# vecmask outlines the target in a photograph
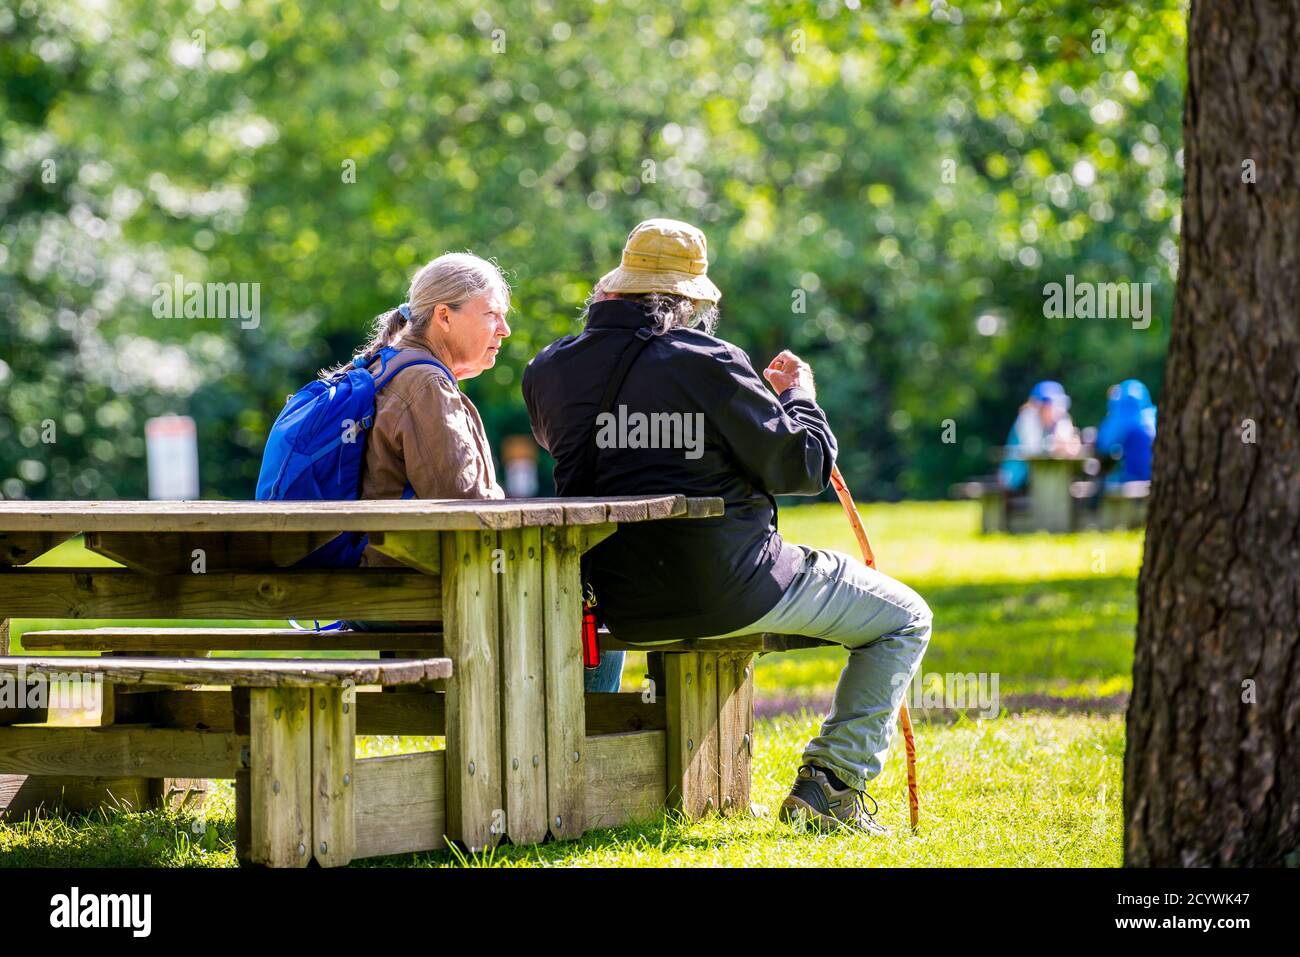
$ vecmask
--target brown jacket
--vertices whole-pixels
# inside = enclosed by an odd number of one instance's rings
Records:
[[[419,499],[504,499],[504,490],[497,484],[489,445],[479,413],[466,395],[435,366],[421,365],[399,372],[377,393],[375,415],[365,446],[360,497],[364,499],[401,499],[408,481]],[[407,337],[395,344],[403,351],[390,362],[389,370],[418,358],[433,358],[427,347]],[[392,561],[367,548],[362,565],[392,564]],[[378,362],[372,372],[379,372]]]

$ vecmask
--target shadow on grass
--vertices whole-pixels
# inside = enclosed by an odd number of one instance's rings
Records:
[[[454,847],[446,850],[370,858],[353,863],[358,867],[498,867],[525,864],[530,866],[565,865],[592,852],[608,850],[623,858],[641,851],[667,854],[677,851],[709,850],[752,840],[756,828],[767,831],[774,823],[764,818],[748,816],[692,822],[679,812],[664,811],[648,821],[592,831],[575,840],[549,840],[543,844],[518,847],[506,843],[478,853],[468,853]],[[788,836],[797,836],[791,829]]]
[[[134,812],[103,808],[91,812],[53,814],[43,811],[16,821],[0,820],[0,830],[7,830],[10,835],[0,834],[0,867],[202,867],[234,866],[235,823],[232,817],[195,818],[192,814],[173,810]]]

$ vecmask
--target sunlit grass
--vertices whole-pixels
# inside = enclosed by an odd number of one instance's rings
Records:
[[[519,848],[507,846],[477,856],[444,851],[361,861],[359,866],[731,866],[1119,866],[1121,859],[1121,778],[1123,727],[1118,716],[1013,716],[991,721],[963,721],[951,726],[928,726],[918,742],[923,799],[921,827],[915,835],[907,829],[904,766],[896,754],[870,789],[881,805],[879,819],[894,831],[888,838],[802,833],[776,819],[776,810],[789,788],[800,750],[817,726],[817,717],[806,713],[757,722],[751,814],[689,822],[663,812],[647,822],[589,833],[579,840]],[[100,812],[67,818],[51,817],[0,827],[0,866],[101,866],[234,867],[234,803],[230,782],[218,782],[201,811]],[[431,739],[363,739],[358,754],[406,752],[432,744]]]

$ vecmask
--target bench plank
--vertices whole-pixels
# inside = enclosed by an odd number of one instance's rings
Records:
[[[117,684],[152,684],[175,685],[200,684],[257,687],[340,687],[352,685],[390,685],[427,683],[450,677],[453,663],[447,658],[366,660],[344,659],[207,659],[128,657],[60,657],[18,657],[0,658],[0,675],[67,674],[101,675]]]
[[[355,762],[355,811],[356,859],[445,848],[446,820],[445,784],[446,780],[445,751],[435,751],[360,759]]]
[[[443,785],[445,778],[445,752],[437,751],[356,760],[355,768],[356,798],[356,859],[444,848],[445,808]],[[641,732],[588,736],[585,741],[585,807],[590,809],[588,827],[613,827],[654,818],[665,799],[665,733],[662,729]]]
[[[614,827],[654,818],[664,804],[666,775],[665,760],[665,733],[662,729],[642,732],[591,736],[586,739],[586,810],[588,827]]]
[[[588,736],[647,730],[664,730],[667,725],[667,714],[664,699],[659,695],[653,695],[648,702],[641,692],[619,692],[615,693],[593,693],[585,695],[586,727]]]
[[[171,652],[254,651],[419,651],[435,657],[442,652],[442,632],[379,632],[339,631],[319,632],[294,629],[113,627],[33,631],[23,634],[23,648],[28,651],[73,650],[84,651],[148,651]]]
[[[124,723],[142,723],[148,721],[158,726],[191,730],[231,730],[234,726],[232,695],[228,690],[168,691],[145,696],[126,696],[118,705],[118,720]],[[445,694],[429,690],[418,691],[393,688],[391,695],[359,690],[356,703],[356,733],[363,735],[445,736]],[[639,692],[585,694],[586,732],[588,736],[647,730],[663,730],[666,726],[666,709],[662,698],[646,703]],[[137,707],[136,698],[151,698]],[[539,756],[539,766],[545,759],[544,750]]]
[[[105,728],[36,726],[0,728],[0,772],[104,777],[160,778],[164,777],[233,778],[239,766],[241,749],[249,739],[231,732],[209,732],[154,728],[146,726],[117,725]]]
[[[756,653],[781,652],[815,647],[834,646],[835,642],[807,636],[769,633],[758,633],[727,638],[706,638],[688,639],[654,644],[622,641],[608,632],[601,632],[599,636],[601,650],[615,650],[656,652]]]

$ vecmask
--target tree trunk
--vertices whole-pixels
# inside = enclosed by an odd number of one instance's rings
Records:
[[[1145,556],[1139,583],[1139,620],[1125,762],[1125,861],[1134,866],[1272,866],[1300,861],[1300,315],[1300,9],[1290,0],[1230,4],[1192,0],[1188,41],[1188,81],[1184,120],[1185,173],[1180,268],[1158,429]]]

